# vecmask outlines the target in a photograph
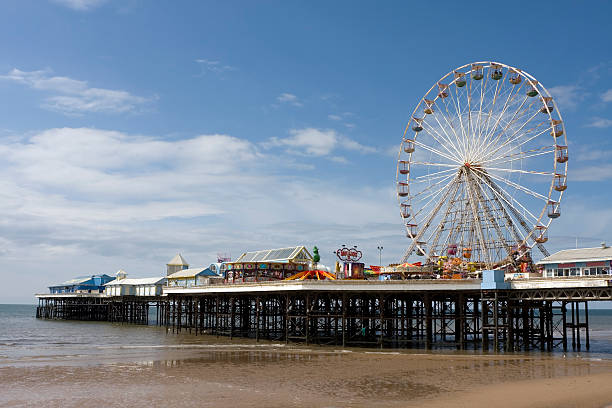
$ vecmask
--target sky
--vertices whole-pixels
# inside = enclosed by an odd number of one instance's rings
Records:
[[[178,251],[194,266],[208,266],[220,252],[236,257],[245,251],[298,245],[319,246],[323,264],[334,265],[333,251],[343,244],[363,250],[365,264],[398,262],[408,245],[395,194],[396,161],[403,131],[414,107],[436,81],[454,68],[475,61],[494,60],[518,67],[535,76],[554,95],[565,122],[569,146],[568,189],[563,197],[562,216],[551,224],[547,246],[550,252],[566,248],[596,246],[612,239],[611,195],[612,158],[612,35],[609,29],[610,3],[558,1],[466,4],[454,2],[277,1],[241,2],[106,0],[5,0],[0,15],[0,251],[0,303],[33,303],[33,294],[47,291],[46,286],[78,276],[126,270],[131,277],[161,276],[167,263]]]

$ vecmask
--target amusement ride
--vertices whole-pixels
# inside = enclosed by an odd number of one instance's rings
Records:
[[[476,273],[480,270],[500,268],[528,273],[532,267],[531,252],[536,248],[545,256],[549,255],[543,244],[548,241],[548,230],[552,221],[560,216],[560,202],[567,185],[568,146],[563,120],[553,97],[536,78],[521,69],[497,62],[476,62],[458,67],[442,77],[427,91],[414,110],[404,132],[397,163],[397,194],[401,216],[410,242],[402,262],[407,262],[412,255],[421,256],[424,264],[436,265],[447,270]]]

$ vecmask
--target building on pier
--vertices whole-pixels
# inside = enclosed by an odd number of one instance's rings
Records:
[[[106,284],[104,292],[107,296],[162,296],[162,287],[166,284],[167,278],[165,277],[154,277],[150,278],[118,278]]]
[[[184,269],[167,276],[167,285],[170,286],[187,287],[202,286],[223,282],[223,277],[214,272],[209,268],[192,268],[190,269]]]
[[[223,262],[212,263],[209,267],[210,270],[217,274],[225,279],[226,277],[227,279],[227,273],[230,268],[230,266],[227,261],[223,261]]]
[[[101,274],[99,275],[93,275],[77,277],[57,285],[49,286],[50,294],[73,293],[104,293],[105,284],[115,279],[115,278],[105,274]]]
[[[272,249],[248,252],[244,253],[233,262],[226,263],[230,268],[227,273],[227,281],[231,283],[267,281],[281,280],[293,275],[301,271],[308,270],[313,261],[313,257],[304,245],[286,248]]]
[[[537,263],[544,268],[544,277],[575,277],[580,276],[584,277],[591,276],[608,276],[611,274],[612,258],[612,248],[603,243],[601,246],[593,248],[584,248],[563,250],[544,258]]]
[[[169,276],[179,271],[189,269],[189,265],[188,263],[179,252],[177,255],[176,255],[166,264],[167,268],[167,276]]]

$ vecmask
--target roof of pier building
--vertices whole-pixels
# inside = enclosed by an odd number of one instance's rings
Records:
[[[185,279],[194,278],[197,276],[211,276],[215,277],[219,275],[214,272],[209,268],[189,268],[191,269],[186,269],[178,271],[166,277],[169,279]]]
[[[306,246],[297,246],[292,247],[254,251],[244,253],[235,261],[230,263],[263,262],[292,263],[300,263],[312,261],[313,257],[305,247]]]
[[[571,262],[584,262],[603,261],[612,260],[612,247],[603,245],[595,248],[583,248],[562,250],[540,260],[537,264],[545,264]]]
[[[167,264],[167,265],[174,266],[189,266],[188,262],[184,259],[180,253],[179,253],[173,257]]]
[[[74,286],[85,285],[98,286],[107,282],[114,280],[115,278],[111,276],[104,274],[96,275],[79,276],[58,284],[49,287],[59,287]]]
[[[153,277],[151,278],[127,278],[118,280],[114,280],[110,282],[105,284],[105,286],[114,286],[121,285],[140,286],[157,285],[165,283],[166,277]]]

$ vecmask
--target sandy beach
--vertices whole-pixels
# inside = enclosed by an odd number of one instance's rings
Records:
[[[518,407],[605,407],[612,404],[612,361],[559,355],[474,355],[454,353],[406,353],[347,350],[269,346],[233,348],[229,345],[213,350],[204,348],[150,349],[150,360],[124,355],[121,362],[114,358],[66,357],[24,365],[6,364],[0,367],[0,406],[11,407],[41,406],[50,407],[104,406],[116,407],[131,406],[230,407]]]

